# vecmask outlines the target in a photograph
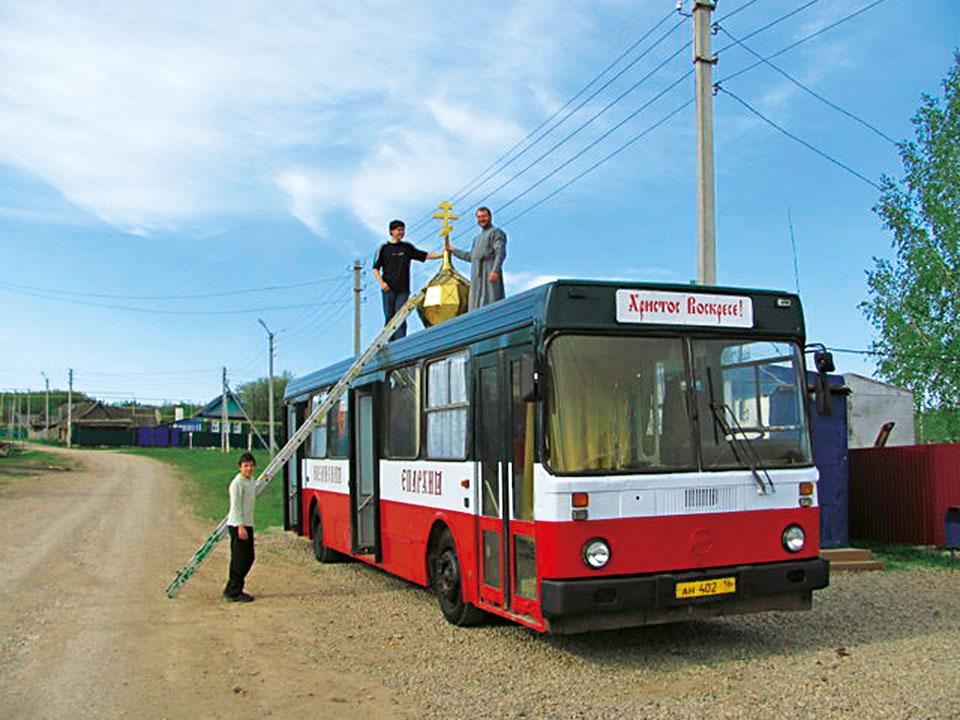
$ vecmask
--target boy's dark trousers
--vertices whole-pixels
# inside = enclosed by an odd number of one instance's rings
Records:
[[[231,559],[229,569],[229,578],[223,594],[230,597],[237,597],[243,592],[245,579],[255,560],[254,541],[254,532],[252,527],[247,526],[247,540],[239,539],[237,526],[228,526],[231,543]]]

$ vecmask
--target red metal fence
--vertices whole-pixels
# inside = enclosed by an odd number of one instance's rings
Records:
[[[937,444],[849,450],[850,490],[850,538],[896,543],[945,546],[944,520],[948,506],[960,506],[960,444]]]

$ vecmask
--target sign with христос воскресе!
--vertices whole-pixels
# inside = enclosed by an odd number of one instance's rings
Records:
[[[700,293],[620,289],[616,293],[616,320],[621,323],[695,325],[699,326],[753,328],[753,307],[751,298],[742,296],[722,295]]]

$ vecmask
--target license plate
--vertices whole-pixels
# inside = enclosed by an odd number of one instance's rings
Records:
[[[736,593],[736,577],[724,577],[714,579],[689,582],[677,583],[675,587],[675,598],[682,599]]]

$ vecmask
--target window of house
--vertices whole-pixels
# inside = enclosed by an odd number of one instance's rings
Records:
[[[386,417],[384,432],[384,446],[383,453],[386,458],[411,459],[417,457],[419,445],[419,370],[415,365],[391,371],[387,376],[385,393]]]
[[[469,407],[467,392],[467,364],[468,354],[463,352],[432,363],[427,366],[426,443],[426,456],[435,459],[465,459],[467,448],[467,419]]]

